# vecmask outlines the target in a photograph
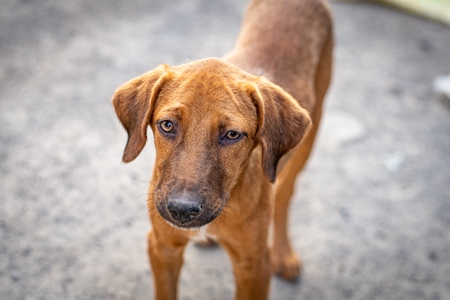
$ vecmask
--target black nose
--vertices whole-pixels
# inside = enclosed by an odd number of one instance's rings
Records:
[[[197,218],[201,211],[202,205],[197,201],[187,198],[180,198],[170,199],[167,204],[167,208],[173,218],[179,222],[183,224],[192,221]]]

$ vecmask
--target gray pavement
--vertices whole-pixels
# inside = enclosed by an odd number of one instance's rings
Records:
[[[2,0],[0,6],[0,299],[152,299],[153,288],[146,253],[146,234],[149,228],[145,194],[153,162],[154,150],[151,140],[139,158],[128,166],[119,162],[127,137],[110,106],[110,97],[119,84],[162,63],[176,64],[211,56],[221,56],[231,49],[238,31],[246,1],[173,0],[75,1],[40,0],[36,1]],[[305,172],[299,181],[291,212],[290,229],[294,245],[304,260],[304,275],[299,282],[285,282],[277,278],[272,279],[271,299],[450,299],[450,109],[438,100],[432,89],[432,78],[450,72],[450,28],[378,5],[365,3],[333,3],[336,36],[335,73],[316,150]],[[181,278],[180,299],[231,299],[234,291],[233,277],[227,256],[221,248],[204,249],[189,245]]]

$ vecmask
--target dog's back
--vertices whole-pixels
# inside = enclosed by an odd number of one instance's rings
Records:
[[[312,114],[314,109],[314,99],[308,99],[303,91],[313,89],[314,95],[314,81],[321,58],[317,53],[323,53],[327,43],[332,43],[332,22],[328,4],[321,0],[252,0],[249,5],[243,20],[243,25],[233,51],[224,59],[255,75],[263,75],[287,91],[306,109]]]

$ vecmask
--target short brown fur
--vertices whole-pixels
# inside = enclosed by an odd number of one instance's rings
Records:
[[[323,101],[331,76],[333,39],[331,18],[327,4],[319,0],[254,0],[249,4],[235,48],[222,59],[206,59],[174,67],[163,65],[124,84],[116,90],[112,100],[117,114],[128,134],[128,141],[124,151],[123,162],[130,162],[138,156],[147,141],[147,126],[151,127],[155,138],[156,160],[149,192],[149,205],[152,227],[148,236],[149,254],[155,285],[156,299],[176,299],[179,273],[183,262],[183,251],[188,241],[197,234],[202,226],[226,249],[232,262],[236,285],[235,299],[267,299],[271,274],[275,272],[287,279],[296,278],[300,272],[300,260],[291,247],[287,233],[287,213],[297,174],[302,170],[312,149],[320,121]],[[267,243],[270,223],[272,218],[274,226],[272,246]]]

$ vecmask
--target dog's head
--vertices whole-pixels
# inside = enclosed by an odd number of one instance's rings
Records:
[[[230,195],[232,189],[245,169],[251,153],[257,146],[261,146],[262,154],[262,170],[268,181],[275,182],[277,164],[280,158],[299,143],[309,128],[311,123],[308,115],[289,94],[263,77],[256,77],[218,59],[206,59],[175,67],[164,65],[129,81],[118,88],[113,97],[112,101],[119,119],[128,133],[128,139],[123,156],[123,162],[130,162],[137,157],[145,145],[147,138],[147,126],[153,129],[156,152],[156,159],[153,180],[153,199],[160,214],[171,224],[181,228],[196,228],[211,222],[220,214]]]

